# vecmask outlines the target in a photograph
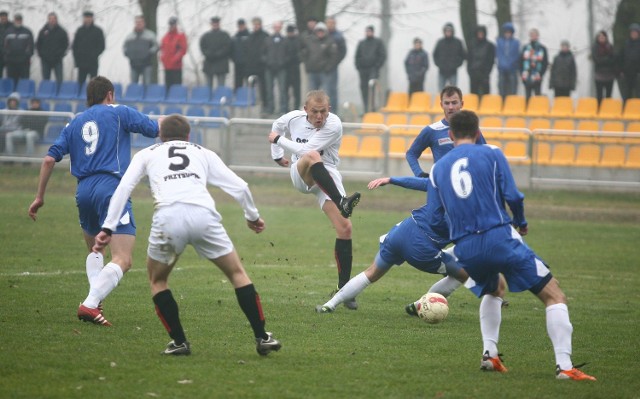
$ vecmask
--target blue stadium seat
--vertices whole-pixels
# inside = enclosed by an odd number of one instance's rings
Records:
[[[204,117],[205,115],[205,111],[203,107],[195,105],[192,105],[187,108],[186,112],[186,116],[200,117]]]
[[[26,98],[30,98],[35,96],[35,81],[31,79],[19,79],[18,83],[15,90],[19,93],[21,97]]]
[[[182,114],[183,112],[183,110],[181,106],[174,105],[170,105],[166,107],[164,111],[164,115],[177,114]]]
[[[18,109],[25,110],[27,110],[29,107],[29,103],[27,99],[21,99],[18,105]]]
[[[63,81],[61,84],[56,98],[60,100],[76,100],[78,96],[79,86],[78,81]]]
[[[52,111],[57,112],[64,112],[73,113],[72,106],[70,102],[63,101],[59,101],[54,104]],[[50,122],[67,123],[70,118],[65,116],[50,116],[49,119]]]
[[[195,128],[192,127],[191,131],[189,135],[189,141],[196,144],[203,145],[203,140],[204,136],[202,130]]]
[[[145,148],[150,146],[154,144],[159,141],[159,139],[146,137],[141,134],[131,134],[131,146],[134,148]]]
[[[13,79],[9,78],[1,78],[0,81],[0,97],[8,97],[14,90],[14,83]]]
[[[76,97],[76,100],[81,101],[86,101],[86,91],[88,83],[86,80],[82,85],[81,85]]]
[[[146,87],[146,90],[142,101],[146,103],[160,103],[165,101],[166,89],[164,85],[156,84],[151,84]]]
[[[117,83],[115,81],[113,84],[114,88],[114,92],[116,101],[116,103],[122,99],[123,92],[123,88],[121,83]]]
[[[44,111],[49,111],[51,109],[50,104],[48,101],[41,101],[41,110]]]
[[[231,105],[235,107],[240,107],[244,108],[254,106],[256,103],[256,92],[255,88],[251,87],[246,87],[244,86],[237,89]]]
[[[87,108],[86,102],[78,102],[75,109],[75,113],[77,114],[82,112],[86,110]]]
[[[58,137],[61,131],[66,125],[66,123],[54,122],[50,122],[45,125],[44,134],[42,140],[42,142],[49,144],[54,142]]]
[[[148,104],[143,107],[141,112],[144,114],[151,115],[162,115],[161,111],[159,106],[154,104]]]
[[[56,97],[57,89],[57,82],[50,80],[42,80],[38,86],[36,95],[39,99],[43,100],[47,100]]]
[[[167,96],[165,100],[166,103],[179,104],[183,104],[187,103],[187,99],[188,91],[187,87],[182,85],[172,85],[169,89]]]
[[[127,87],[125,92],[121,99],[121,102],[126,103],[133,103],[141,101],[144,95],[144,85],[136,83],[130,83]]]
[[[219,117],[228,118],[229,116],[227,110],[222,108],[223,107],[212,107],[207,116],[212,117]],[[219,122],[207,122],[205,126],[213,128],[218,128],[223,126],[223,124]]]
[[[212,105],[226,105],[230,104],[233,98],[233,89],[229,87],[225,86],[219,86],[214,89],[212,94],[211,101]]]
[[[206,86],[197,86],[192,88],[190,97],[188,101],[191,104],[209,104],[211,96],[211,91],[210,87]]]

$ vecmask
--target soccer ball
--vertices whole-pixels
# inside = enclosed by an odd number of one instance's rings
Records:
[[[447,317],[449,309],[447,300],[443,295],[435,293],[427,293],[420,298],[417,308],[417,313],[422,320],[430,324],[436,324],[442,322]]]

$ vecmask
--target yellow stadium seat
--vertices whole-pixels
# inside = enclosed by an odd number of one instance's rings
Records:
[[[549,115],[550,103],[548,96],[533,96],[529,98],[526,110],[525,115],[529,117],[545,117]]]
[[[625,131],[624,124],[623,122],[617,121],[604,121],[602,127],[602,131],[605,132],[623,132]]]
[[[551,148],[550,143],[546,142],[539,142],[539,141],[535,143],[533,150],[534,158],[538,164],[545,165],[549,164],[551,152]]]
[[[615,98],[604,98],[601,102],[598,113],[598,118],[603,119],[620,119],[622,116],[622,100]]]
[[[426,92],[414,92],[411,96],[407,110],[408,112],[415,113],[427,113],[431,111],[431,105],[432,101],[431,94]]]
[[[391,92],[388,97],[386,105],[380,110],[387,113],[391,112],[406,112],[407,110],[409,99],[407,92]]]
[[[629,149],[626,161],[624,165],[629,168],[640,168],[640,145],[636,146],[631,146]]]
[[[575,145],[566,143],[557,143],[554,144],[549,163],[553,165],[564,166],[568,166],[573,164],[575,160]]]
[[[630,133],[640,133],[640,122],[629,122],[627,126],[626,131]]]
[[[500,115],[502,110],[502,97],[499,95],[487,94],[482,96],[477,113],[479,115]]]
[[[377,112],[368,112],[363,115],[362,124],[374,124],[385,125],[385,118],[383,113]],[[385,132],[380,128],[374,128],[368,127],[370,128],[362,128],[357,130],[357,133],[366,134],[381,134]]]
[[[408,125],[408,120],[407,115],[403,113],[395,113],[387,115],[386,121],[386,125],[390,128],[390,133],[394,135],[400,135],[409,134],[406,127],[389,127],[395,125]]]
[[[390,138],[389,147],[389,156],[396,158],[404,158],[407,149],[406,145],[406,141],[404,137],[395,136]]]
[[[480,128],[499,128],[503,127],[503,122],[502,118],[498,117],[483,117],[480,123]]]
[[[554,101],[549,115],[554,118],[563,118],[572,117],[574,113],[573,105],[573,101],[571,97],[555,97]]]
[[[366,136],[362,137],[359,148],[358,156],[362,157],[371,158],[378,158],[383,157],[383,151],[382,138],[378,136]]]
[[[578,122],[576,129],[576,130],[581,131],[600,131],[599,123],[598,121],[588,120],[582,120]]]
[[[549,119],[545,118],[535,118],[529,122],[529,130],[533,131],[538,130],[549,130],[551,127],[551,123]]]
[[[501,149],[503,149],[503,143],[499,140],[492,138],[485,138],[487,143],[487,144],[495,146]]]
[[[606,167],[615,168],[622,167],[625,162],[625,147],[621,145],[608,145],[604,147],[602,153],[602,158],[599,166]]]
[[[432,122],[430,116],[426,114],[415,114],[410,117],[408,124],[417,127],[412,127],[407,129],[407,134],[413,136],[417,136],[423,128],[431,124]]]
[[[576,108],[572,116],[577,119],[584,118],[584,119],[595,118],[597,117],[598,110],[598,106],[597,99],[592,97],[582,97],[578,99]]]
[[[502,110],[501,115],[506,116],[521,116],[525,114],[526,104],[526,100],[524,96],[520,95],[508,95],[505,99]]]
[[[569,119],[557,119],[553,121],[552,129],[557,130],[571,130],[571,131],[575,130],[575,123],[573,120]]]
[[[504,127],[507,128],[521,128],[523,129],[527,127],[525,118],[517,117],[508,117],[504,123]]]
[[[631,98],[626,100],[623,111],[622,115],[622,119],[627,120],[640,120],[640,98]]]
[[[520,164],[529,163],[528,155],[527,150],[527,143],[522,141],[507,141],[504,146],[504,153],[507,158],[509,158],[510,162],[514,162]]]
[[[478,95],[473,93],[469,93],[464,95],[463,100],[464,104],[463,105],[463,109],[471,111],[476,112],[478,111],[479,101],[480,101]]]
[[[358,136],[354,135],[343,135],[339,151],[339,155],[342,157],[352,157],[358,155],[358,148],[359,140]]]
[[[594,167],[600,165],[600,146],[595,144],[582,144],[578,146],[574,165],[578,166],[587,167]]]

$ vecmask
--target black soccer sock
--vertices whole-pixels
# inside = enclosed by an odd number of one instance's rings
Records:
[[[313,179],[323,192],[327,194],[334,203],[339,207],[340,201],[343,197],[336,185],[333,179],[327,170],[322,161],[314,164],[310,167],[310,171]]]
[[[152,299],[155,304],[156,312],[162,323],[172,339],[173,339],[176,345],[180,345],[186,341],[186,338],[179,317],[178,305],[169,289],[157,293]]]
[[[265,319],[263,313],[259,295],[258,295],[253,284],[250,284],[236,289],[235,290],[238,302],[242,310],[249,321],[256,338],[260,338],[267,339],[268,337],[265,331]]]
[[[341,239],[337,238],[335,243],[335,247],[334,251],[338,270],[338,288],[342,288],[350,279],[352,268],[352,239]]]

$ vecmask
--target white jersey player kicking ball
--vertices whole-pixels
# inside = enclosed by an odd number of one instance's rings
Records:
[[[163,143],[152,145],[136,154],[112,197],[102,230],[95,238],[94,250],[99,251],[108,244],[129,196],[137,184],[144,176],[148,176],[154,200],[155,208],[149,239],[147,262],[148,273],[156,312],[172,339],[163,353],[169,355],[189,355],[191,351],[179,318],[178,306],[168,286],[168,276],[187,244],[191,244],[198,254],[210,260],[220,268],[233,285],[240,306],[249,321],[255,336],[258,353],[263,356],[280,349],[282,344],[265,330],[265,322],[259,296],[242,265],[239,257],[221,222],[221,217],[215,207],[215,203],[207,189],[207,183],[218,187],[230,195],[242,206],[248,227],[259,234],[266,227],[255,206],[248,184],[228,168],[214,152],[187,141],[190,130],[189,122],[181,115],[172,115],[165,118],[160,124],[160,137]]]
[[[339,160],[338,154],[342,137],[342,125],[338,116],[330,112],[330,99],[324,91],[317,90],[307,93],[304,107],[304,111],[298,110],[287,113],[276,120],[268,137],[271,147],[271,155],[275,162],[282,167],[290,166],[290,175],[294,187],[302,193],[315,195],[322,210],[328,217],[336,231],[337,236],[334,248],[338,271],[338,290],[350,280],[352,265],[352,225],[349,218],[360,199],[360,193],[356,192],[352,196],[347,196],[342,183],[342,176],[338,170]],[[355,310],[358,306],[354,298],[344,303],[347,308]],[[291,153],[291,161],[285,157],[285,150]]]

